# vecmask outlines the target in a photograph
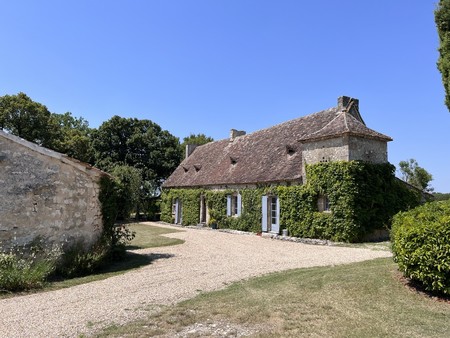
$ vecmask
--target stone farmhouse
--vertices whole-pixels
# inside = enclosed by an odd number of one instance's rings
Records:
[[[255,189],[259,187],[304,185],[307,181],[306,172],[306,165],[326,162],[347,161],[361,161],[379,164],[388,162],[387,145],[391,138],[367,127],[359,111],[359,100],[343,96],[338,98],[337,106],[248,134],[242,131],[232,130],[228,139],[211,142],[201,146],[189,145],[186,150],[186,157],[163,185],[163,193],[178,189],[199,189],[203,191],[228,191],[226,203],[226,212],[228,217],[239,217],[246,206],[242,204],[242,197],[240,192],[244,189]],[[278,234],[284,228],[280,221],[280,200],[274,193],[261,196],[260,231]],[[208,224],[211,217],[206,195],[201,192],[195,202],[198,206],[197,223]],[[189,201],[173,197],[171,221],[178,224],[185,224],[183,207]],[[317,212],[330,212],[330,206],[326,194],[317,198]]]
[[[59,153],[42,147],[0,130],[0,249],[5,249],[13,245],[26,245],[37,239],[44,239],[46,243],[71,244],[78,241],[83,242],[87,245],[95,242],[101,233],[102,227],[101,205],[98,198],[99,194],[98,182],[101,176],[106,174],[99,170]]]

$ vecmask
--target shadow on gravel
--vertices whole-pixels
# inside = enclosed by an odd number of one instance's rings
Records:
[[[168,259],[175,256],[171,254],[160,254],[156,253],[144,254],[140,254],[131,252],[127,252],[127,253],[124,259],[109,266],[101,270],[100,273],[121,272],[129,270],[138,268],[143,266],[148,265],[157,260],[162,259]]]

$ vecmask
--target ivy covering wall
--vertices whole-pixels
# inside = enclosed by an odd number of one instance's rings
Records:
[[[399,211],[415,207],[420,203],[421,195],[416,191],[410,190],[402,182],[395,178],[395,167],[390,164],[374,164],[359,161],[333,162],[310,165],[306,167],[307,180],[305,185],[283,186],[263,186],[256,188],[238,189],[242,199],[242,214],[238,217],[226,217],[226,196],[238,191],[236,190],[177,189],[163,190],[161,219],[173,224],[172,205],[174,198],[179,198],[183,203],[182,216],[184,226],[199,223],[200,207],[200,195],[205,196],[210,216],[220,227],[255,232],[261,232],[262,195],[277,195],[280,202],[280,229],[287,229],[290,235],[298,237],[327,239],[337,241],[356,242],[377,229],[389,228],[391,217]],[[330,212],[319,212],[317,203],[319,196],[327,196],[330,204]]]

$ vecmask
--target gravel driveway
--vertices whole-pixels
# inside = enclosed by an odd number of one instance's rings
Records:
[[[103,280],[60,290],[40,293],[0,300],[0,336],[5,337],[76,337],[81,334],[88,334],[112,323],[121,324],[145,316],[149,308],[172,304],[194,297],[198,293],[222,288],[228,283],[276,271],[297,268],[343,264],[391,256],[390,252],[363,249],[329,246],[310,245],[263,238],[253,235],[239,235],[216,231],[193,229],[188,228],[183,232],[167,234],[166,236],[185,240],[185,244],[137,251],[143,254],[151,254],[157,258],[149,265],[130,272]],[[167,227],[167,225],[149,223],[158,226]]]

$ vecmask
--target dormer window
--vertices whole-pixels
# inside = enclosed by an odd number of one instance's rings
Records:
[[[196,172],[201,171],[199,170],[203,167],[200,165],[194,165],[194,167],[196,171]]]
[[[182,166],[185,173],[187,173],[189,171],[189,167],[187,166]]]
[[[237,158],[235,158],[230,156],[230,162],[233,166],[234,165],[237,163]]]
[[[295,146],[290,145],[286,145],[286,153],[290,156],[292,156],[296,151],[297,150],[293,147]]]

